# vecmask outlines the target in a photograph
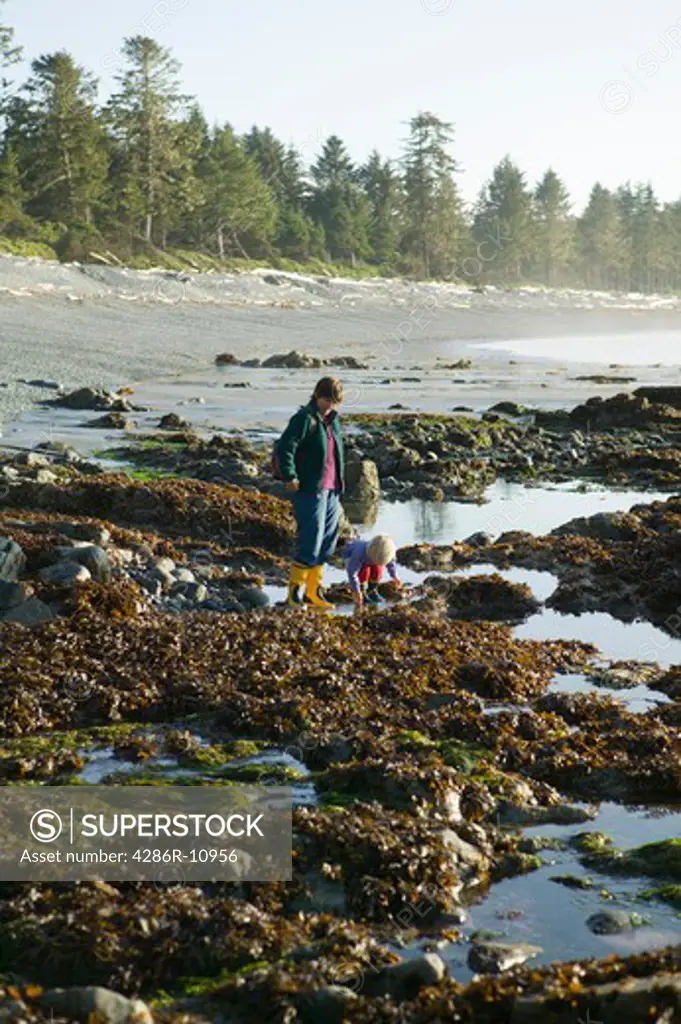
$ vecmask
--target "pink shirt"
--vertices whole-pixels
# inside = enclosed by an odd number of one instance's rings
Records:
[[[336,447],[335,438],[329,421],[325,419],[325,425],[327,437],[327,453],[324,471],[321,486],[323,490],[337,491]]]

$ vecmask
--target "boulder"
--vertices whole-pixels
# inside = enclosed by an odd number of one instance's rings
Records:
[[[6,581],[0,579],[0,613],[7,611],[20,605],[30,598],[33,593],[32,588],[24,583]]]
[[[159,427],[164,430],[180,430],[191,429],[191,423],[174,413],[169,413],[161,418],[159,422]]]
[[[61,560],[68,561],[74,561],[87,568],[94,579],[99,582],[108,582],[111,576],[111,564],[105,551],[97,545],[91,544],[84,544],[83,546],[58,548],[57,552]]]
[[[468,959],[469,968],[479,974],[498,974],[525,963],[543,952],[542,947],[523,943],[504,942],[495,940],[476,943],[469,952]]]
[[[103,1024],[153,1024],[153,1017],[147,1005],[139,999],[129,999],[111,990],[96,986],[85,987],[57,988],[46,991],[39,1000],[41,1007],[54,1012],[57,1016],[85,1022],[96,1020]]]
[[[615,909],[606,909],[598,912],[590,916],[586,922],[587,926],[594,934],[603,935],[621,934],[639,927],[645,923],[640,915],[627,911]]]
[[[368,369],[368,364],[360,362],[358,359],[352,356],[337,356],[326,361],[328,365],[350,369],[364,370]]]
[[[268,607],[271,603],[270,599],[266,592],[259,587],[253,586],[238,591],[237,596],[238,601],[247,609],[251,610]]]
[[[63,589],[71,589],[76,586],[87,582],[93,578],[86,566],[73,560],[60,561],[41,570],[40,577],[46,582]]]
[[[124,413],[115,411],[104,414],[104,415],[83,425],[87,427],[105,429],[111,429],[134,430],[136,427],[136,423],[128,419]]]
[[[349,988],[342,985],[332,985],[298,994],[296,999],[298,1018],[303,1024],[318,1024],[322,1021],[326,1024],[342,1024],[346,1017],[346,1010],[349,1004],[358,998],[356,993]]]
[[[102,389],[96,389],[88,387],[83,387],[53,400],[53,404],[74,410],[107,411],[113,411],[128,412],[132,410],[132,406],[125,398]]]
[[[21,547],[9,538],[4,537],[0,537],[0,580],[9,581],[16,581],[26,565],[26,557]]]
[[[231,353],[221,353],[216,356],[215,363],[217,366],[234,365],[240,365],[239,359]]]
[[[318,368],[322,366],[322,360],[293,350],[288,353],[272,355],[261,364],[263,368],[284,368],[291,369]]]
[[[48,605],[34,597],[30,597],[28,600],[14,607],[0,615],[0,621],[21,624],[27,626],[34,626],[50,620],[54,618],[54,614]]]
[[[441,957],[434,953],[427,953],[419,958],[388,966],[376,974],[366,974],[362,988],[362,995],[377,997],[386,996],[398,1002],[413,1000],[422,988],[436,985],[443,980],[447,973],[447,968]]]

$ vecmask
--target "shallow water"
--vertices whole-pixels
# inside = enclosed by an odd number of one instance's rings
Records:
[[[627,512],[635,505],[667,500],[670,495],[652,491],[612,490],[594,486],[584,492],[574,483],[553,486],[527,487],[521,484],[498,480],[485,491],[486,502],[482,505],[457,502],[436,503],[414,499],[403,503],[383,502],[379,509],[377,521],[371,528],[359,528],[359,534],[366,537],[379,533],[386,533],[393,537],[398,547],[413,544],[449,544],[463,540],[475,532],[484,531],[496,537],[506,531],[521,530],[537,535],[543,535],[574,518],[586,517],[603,512]]]
[[[612,334],[605,336],[596,336],[585,333],[561,339],[560,358],[564,362],[564,353],[569,351],[571,362],[616,365],[610,372],[624,376],[627,369],[643,367],[665,367],[681,365],[678,337],[668,331],[649,331],[644,344],[634,336],[622,334]],[[526,358],[555,359],[551,352],[552,347],[551,338],[526,339],[471,346],[494,352],[509,352]]]
[[[610,696],[622,704],[630,713],[643,713],[650,710],[654,710],[656,706],[673,703],[669,697],[642,684],[628,689],[614,689],[604,686],[598,686],[581,674],[565,674],[556,678],[548,688],[547,693],[588,693],[600,696]]]
[[[497,883],[483,901],[469,908],[469,920],[461,929],[466,937],[481,929],[505,933],[502,940],[542,946],[543,953],[529,961],[530,965],[618,954],[624,956],[640,951],[660,948],[681,941],[681,922],[678,912],[660,901],[646,902],[636,899],[637,895],[656,884],[645,878],[623,879],[588,871],[580,865],[573,851],[546,850],[539,855],[548,865],[530,874]],[[603,803],[594,822],[575,826],[546,826],[524,829],[524,834],[566,839],[582,831],[603,831],[612,836],[617,846],[626,848],[681,835],[681,808],[658,808],[634,809]],[[594,935],[585,923],[593,913],[607,909],[622,909],[640,914],[651,924],[620,935]],[[451,973],[457,980],[468,981],[473,974],[466,964],[469,944],[462,942],[437,951],[449,964]],[[570,889],[549,879],[563,873],[591,879],[595,887],[590,890]],[[400,951],[409,956],[417,956],[423,948],[423,939]],[[606,889],[615,899],[602,898],[601,891]],[[508,913],[520,916],[507,919]]]
[[[79,754],[87,758],[87,764],[77,776],[83,783],[100,784],[112,773],[130,775],[151,771],[166,779],[185,777],[214,777],[215,773],[206,767],[180,767],[177,757],[159,755],[150,757],[141,762],[133,762],[115,757],[111,746],[79,750]],[[302,776],[301,780],[290,782],[293,806],[317,803],[317,794],[308,769],[291,751],[274,748],[247,757],[234,759],[228,762],[229,768],[238,768],[260,764],[293,769]],[[268,783],[264,775],[259,781],[260,786]],[[209,745],[209,741],[200,737],[204,746]],[[277,787],[282,785],[281,780],[276,780]]]
[[[516,628],[515,633],[516,637],[543,640],[553,639],[576,640],[596,645],[608,658],[649,662],[656,662],[665,667],[681,663],[681,640],[671,636],[647,622],[624,623],[605,613],[585,613],[581,615],[567,615],[548,609],[544,609]]]

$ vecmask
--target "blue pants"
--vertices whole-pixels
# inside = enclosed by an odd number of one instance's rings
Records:
[[[296,561],[300,564],[310,567],[324,564],[333,554],[337,545],[339,529],[340,503],[339,496],[335,491],[322,490],[314,493],[296,491],[293,498],[293,507],[298,529]]]

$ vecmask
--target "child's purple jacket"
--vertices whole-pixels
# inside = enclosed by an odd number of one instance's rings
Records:
[[[372,564],[367,557],[367,549],[370,542],[360,539],[356,539],[348,542],[343,549],[342,556],[350,583],[353,592],[360,592],[358,573],[364,566]],[[397,568],[394,560],[385,565],[387,572],[393,580],[397,578]]]

